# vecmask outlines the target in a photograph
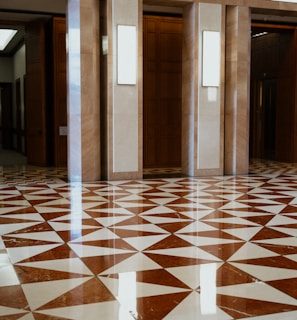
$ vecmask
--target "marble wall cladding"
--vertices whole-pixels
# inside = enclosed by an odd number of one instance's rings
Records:
[[[81,86],[80,45],[80,0],[68,0],[67,14],[68,44],[67,60],[68,66],[67,65],[68,75],[68,128],[68,177],[70,181],[79,181],[82,179],[81,146]]]
[[[99,62],[99,2],[96,0],[68,0],[68,82],[69,86],[68,93],[68,127],[69,131],[68,140],[69,155],[68,160],[68,166],[69,178],[71,181],[90,180],[95,180],[100,178],[100,126],[99,77],[100,73]]]
[[[196,174],[203,174],[203,170],[217,170],[217,174],[222,173],[221,155],[223,148],[221,137],[223,133],[222,127],[223,126],[221,114],[223,111],[224,103],[221,98],[221,83],[217,86],[211,87],[207,86],[203,86],[202,80],[203,68],[202,64],[203,64],[202,52],[203,48],[203,31],[214,31],[220,33],[220,39],[224,38],[224,31],[222,25],[222,20],[223,10],[222,5],[218,4],[199,3],[198,10],[199,10],[198,23],[198,29],[197,33],[198,37],[198,75],[197,90],[198,92],[197,111],[195,115],[197,118],[197,153]],[[224,74],[223,64],[221,63],[220,73]],[[222,62],[224,57],[221,53],[222,49],[220,53],[220,59]],[[224,42],[220,41],[220,47]]]
[[[141,95],[142,82],[140,80],[142,76],[137,77],[137,81],[136,85],[117,84],[117,25],[128,25],[137,27],[137,35],[142,34],[140,8],[142,8],[142,1],[136,0],[131,1],[121,0],[113,0],[112,3],[112,68],[112,95],[110,111],[110,115],[112,119],[109,144],[112,148],[111,156],[109,168],[109,175],[111,179],[114,173],[119,178],[119,173],[123,173],[123,176],[130,172],[139,173],[139,178],[143,175],[140,160],[142,152],[142,141],[140,131],[142,124],[142,118],[140,118],[142,104],[139,95]],[[142,52],[142,42],[138,36],[138,50],[137,54],[138,58],[138,74],[141,74]]]
[[[82,93],[81,97],[82,109],[82,119],[83,123],[82,128],[82,177],[84,181],[91,180],[96,180],[100,179],[101,172],[100,171],[100,88],[100,50],[99,23],[100,19],[99,8],[99,0],[85,0],[80,3],[81,18],[81,77]]]
[[[249,150],[249,104],[250,70],[250,10],[246,7],[229,6],[227,9],[226,18],[226,88],[225,92],[226,96],[225,115],[225,174],[244,174],[248,172]]]
[[[182,171],[184,175],[194,176],[194,166],[196,155],[195,141],[197,140],[197,136],[195,128],[197,125],[197,121],[194,116],[194,107],[197,102],[197,92],[195,89],[197,86],[197,73],[198,67],[197,66],[198,62],[196,58],[197,56],[197,38],[195,35],[196,25],[198,20],[197,15],[196,5],[190,4],[183,9],[183,52],[182,69],[183,67],[182,76],[182,151]]]

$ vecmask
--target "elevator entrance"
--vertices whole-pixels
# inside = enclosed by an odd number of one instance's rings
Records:
[[[144,14],[143,21],[143,165],[144,169],[169,168],[181,168],[181,116],[182,94],[182,17],[171,16]]]
[[[250,158],[257,159],[272,160],[286,162],[297,162],[297,153],[295,137],[297,130],[295,116],[297,108],[296,97],[297,76],[296,65],[297,34],[296,27],[291,25],[252,23],[251,56],[251,96],[250,119]]]

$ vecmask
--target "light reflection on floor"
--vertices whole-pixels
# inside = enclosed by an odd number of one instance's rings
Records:
[[[149,320],[160,319],[214,320],[241,319],[297,320],[297,175],[292,165],[254,162],[250,169],[251,175],[195,178],[169,178],[117,181],[102,181],[79,184],[66,183],[65,169],[44,169],[36,168],[20,171],[13,169],[2,168],[0,193],[0,319],[101,319],[108,320],[145,319]]]

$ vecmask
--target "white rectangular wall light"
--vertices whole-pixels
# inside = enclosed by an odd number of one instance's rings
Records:
[[[130,85],[136,85],[137,69],[137,31],[136,26],[118,25],[117,28],[117,76],[118,84],[125,85],[123,84]]]
[[[220,32],[212,31],[203,31],[202,56],[202,86],[209,87],[218,87],[220,83],[220,58],[221,54],[220,41]]]

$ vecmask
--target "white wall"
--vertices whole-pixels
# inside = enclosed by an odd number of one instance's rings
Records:
[[[0,82],[4,82],[8,83],[13,81],[13,59],[11,58],[4,57],[0,57]]]
[[[13,127],[16,128],[16,120],[15,113],[16,115],[15,109],[16,111],[15,90],[15,82],[18,78],[20,79],[21,95],[21,129],[23,130],[25,127],[24,106],[24,76],[26,72],[25,51],[25,45],[23,45],[15,54],[13,58],[13,66],[12,70],[14,86],[14,94],[13,105],[14,109],[13,116]],[[23,138],[22,145],[22,150],[24,153],[25,149],[25,142]],[[14,137],[14,146],[16,146],[16,137]]]

